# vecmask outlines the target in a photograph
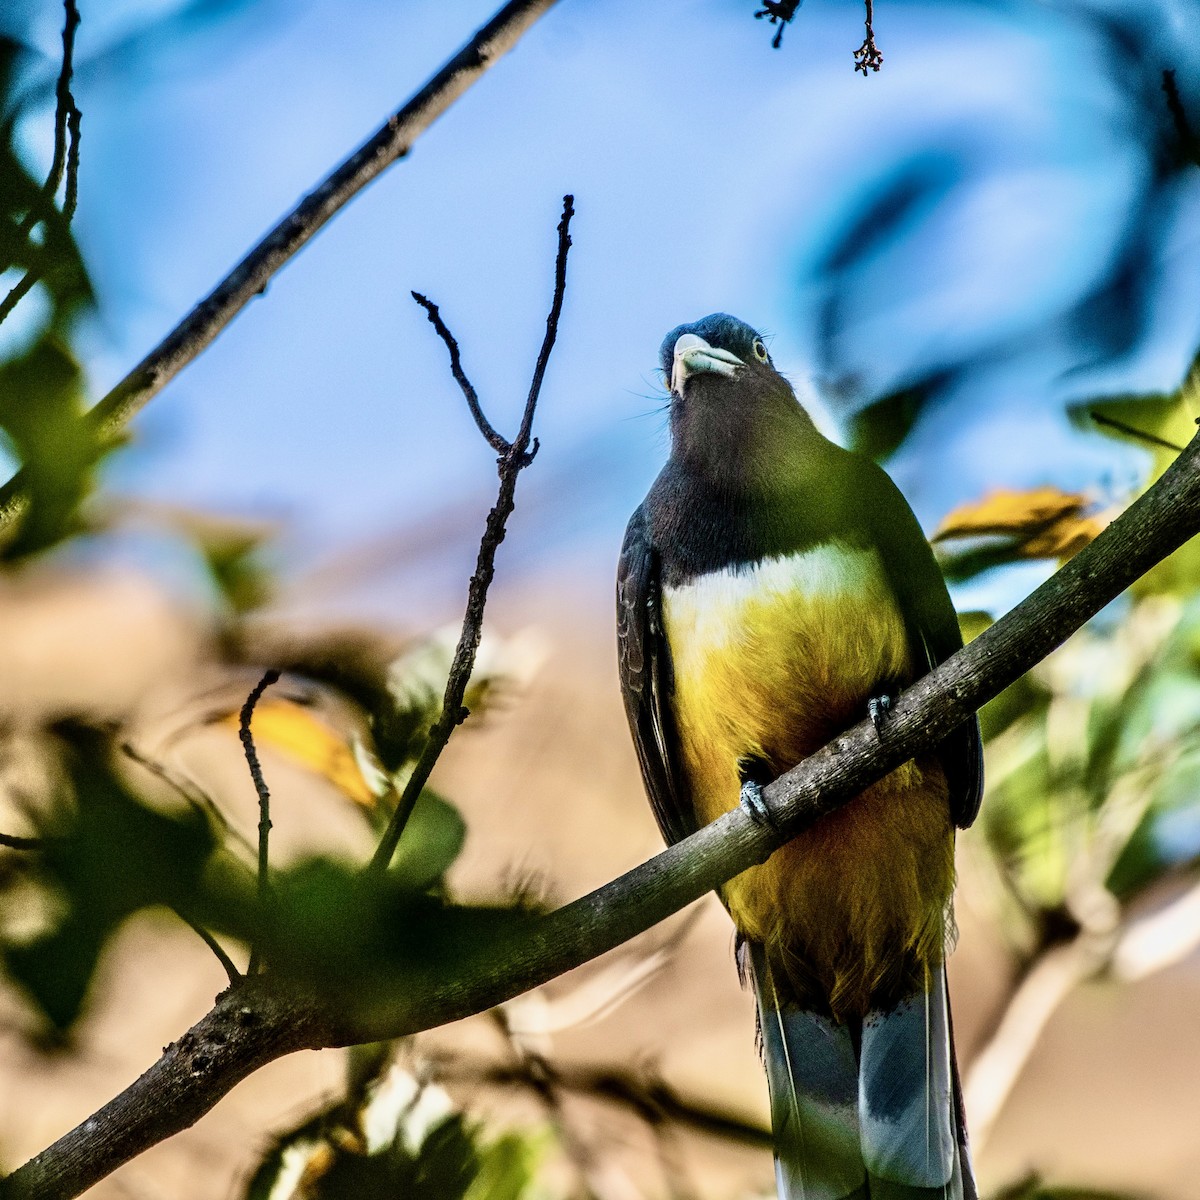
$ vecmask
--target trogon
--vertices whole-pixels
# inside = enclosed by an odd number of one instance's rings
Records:
[[[665,839],[677,841],[742,802],[760,819],[768,819],[760,788],[869,714],[885,732],[889,698],[963,645],[954,609],[928,542],[900,491],[874,462],[821,435],[753,328],[725,313],[672,329],[661,347],[661,367],[670,384],[671,457],[628,524],[618,573],[618,637],[622,692],[647,791]],[[738,930],[739,960],[755,989],[770,1092],[778,1190],[788,1200],[973,1200],[975,1193],[951,1034],[944,961],[951,941],[955,830],[974,820],[982,791],[982,752],[974,720],[932,751],[908,762],[723,887],[721,897]]]

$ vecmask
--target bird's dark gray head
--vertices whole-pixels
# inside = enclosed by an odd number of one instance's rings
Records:
[[[721,312],[672,329],[661,346],[661,364],[671,390],[672,459],[708,477],[736,485],[738,480],[766,480],[796,461],[799,446],[817,432],[808,415],[799,404],[789,383],[775,368],[760,334],[745,322]]]
[[[764,342],[758,332],[741,320],[725,313],[714,313],[694,322],[678,326],[668,333],[661,346],[660,359],[664,377],[672,391],[680,394],[688,377],[706,373],[729,377],[746,365],[773,366]]]

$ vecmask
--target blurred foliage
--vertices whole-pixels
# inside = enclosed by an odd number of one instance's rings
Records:
[[[0,273],[0,321],[22,303],[40,300],[41,311],[32,330],[13,342],[0,362],[0,442],[23,468],[24,491],[29,503],[15,529],[0,530],[0,554],[12,561],[51,547],[80,528],[79,509],[92,487],[96,466],[105,451],[84,416],[84,385],[81,371],[69,347],[72,330],[95,303],[89,278],[57,193],[65,185],[64,204],[71,204],[76,181],[78,124],[68,122],[68,114],[76,111],[68,89],[60,91],[56,120],[56,159],[45,182],[35,179],[16,148],[16,130],[26,99],[18,89],[21,60],[33,53],[11,39],[0,39]],[[63,78],[69,84],[70,62],[64,63]]]
[[[971,384],[992,365],[1019,358],[1035,345],[1055,354],[1069,346],[1064,376],[1046,382],[1044,402],[1054,404],[1073,376],[1131,359],[1145,344],[1161,314],[1159,306],[1180,231],[1181,203],[1200,170],[1200,141],[1193,130],[1200,117],[1200,85],[1191,26],[1171,3],[1082,0],[1056,9],[1073,24],[1079,43],[1095,46],[1089,57],[1098,87],[1113,93],[1112,130],[1140,164],[1123,225],[1110,255],[1085,287],[1047,312],[1037,328],[1015,327],[1005,319],[964,339],[952,321],[926,330],[916,360],[890,362],[869,343],[844,337],[856,315],[871,314],[892,298],[880,293],[894,264],[914,261],[904,255],[925,240],[934,280],[946,267],[931,231],[942,229],[933,218],[952,209],[981,171],[976,148],[959,139],[953,127],[937,125],[938,139],[863,174],[860,187],[850,194],[839,224],[806,270],[800,285],[816,295],[816,373],[852,447],[880,461],[890,458],[924,417],[949,408],[966,424],[976,397]],[[1137,397],[1130,423],[1140,426],[1151,398]],[[900,284],[900,297],[919,308],[926,298]],[[971,235],[986,239],[987,228],[978,228]],[[876,380],[877,357],[886,373]]]
[[[981,722],[987,745],[988,789],[980,820],[995,867],[1009,898],[1009,929],[1025,960],[1084,929],[1102,933],[1118,926],[1123,908],[1172,872],[1190,872],[1200,866],[1200,551],[1194,540],[1137,582],[1126,597],[981,711]],[[1024,492],[997,492],[948,514],[934,536],[947,577],[960,581],[1005,564],[1041,557],[1062,560],[1097,535],[1104,521],[1090,512],[1086,498],[1047,487]],[[1082,428],[1150,446],[1154,454],[1144,487],[1154,483],[1194,432],[1199,378],[1194,366],[1177,391],[1166,395],[1098,399],[1078,406],[1073,415]],[[960,619],[968,640],[991,623],[986,613],[972,613]]]
[[[368,1078],[350,1081],[346,1098],[330,1106],[279,1138],[251,1179],[245,1194],[246,1200],[387,1200],[401,1196],[415,1200],[528,1200],[549,1195],[535,1181],[549,1142],[549,1132],[537,1126],[495,1136],[460,1112],[444,1089],[390,1063],[390,1055],[384,1055]]]
[[[114,771],[110,741],[100,732],[82,725],[66,724],[55,730],[57,793],[54,811],[64,827],[47,830],[45,848],[36,860],[35,873],[54,901],[48,908],[49,922],[33,937],[0,947],[8,974],[25,988],[54,1031],[65,1032],[80,1014],[90,980],[106,942],[126,918],[139,909],[160,904],[185,913],[195,906],[204,869],[216,845],[207,821],[196,811],[169,817],[147,808]]]

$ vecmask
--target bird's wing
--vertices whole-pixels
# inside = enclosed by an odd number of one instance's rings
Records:
[[[650,540],[644,508],[639,507],[629,522],[619,560],[617,584],[617,623],[619,671],[623,698],[645,785],[661,831],[669,843],[680,840],[698,828],[677,761],[677,745],[670,705],[672,687],[670,657],[661,620],[661,597],[658,556]]]
[[[957,616],[932,550],[906,500],[886,473],[869,460],[854,456],[869,470],[866,487],[855,491],[868,502],[867,519],[907,625],[916,669],[930,670],[963,647]],[[979,810],[983,786],[983,752],[978,720],[974,717],[947,737],[937,750],[948,781],[952,817],[958,827],[966,828],[973,822]]]

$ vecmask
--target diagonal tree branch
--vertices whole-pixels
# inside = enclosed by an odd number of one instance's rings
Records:
[[[111,438],[178,373],[208,347],[236,315],[267,286],[270,280],[343,206],[395,161],[406,156],[420,135],[506,53],[557,0],[510,0],[437,72],[378,131],[299,202],[151,352],[90,411],[88,418],[102,438]],[[22,511],[24,482],[20,472],[0,487],[0,524]]]
[[[454,977],[414,970],[404,993],[359,1008],[323,1005],[320,997],[270,977],[248,978],[222,995],[213,1009],[122,1094],[14,1173],[0,1188],[5,1200],[76,1196],[144,1149],[189,1126],[254,1069],[289,1052],[399,1037],[483,1011],[614,948],[770,855],[780,839],[740,807],[619,878],[528,925],[509,939],[464,952]],[[1198,434],[1152,488],[1032,595],[963,649],[899,696],[880,737],[865,719],[763,790],[776,823],[794,836],[909,758],[932,747],[1054,649],[1138,578],[1200,531],[1200,441]]]

